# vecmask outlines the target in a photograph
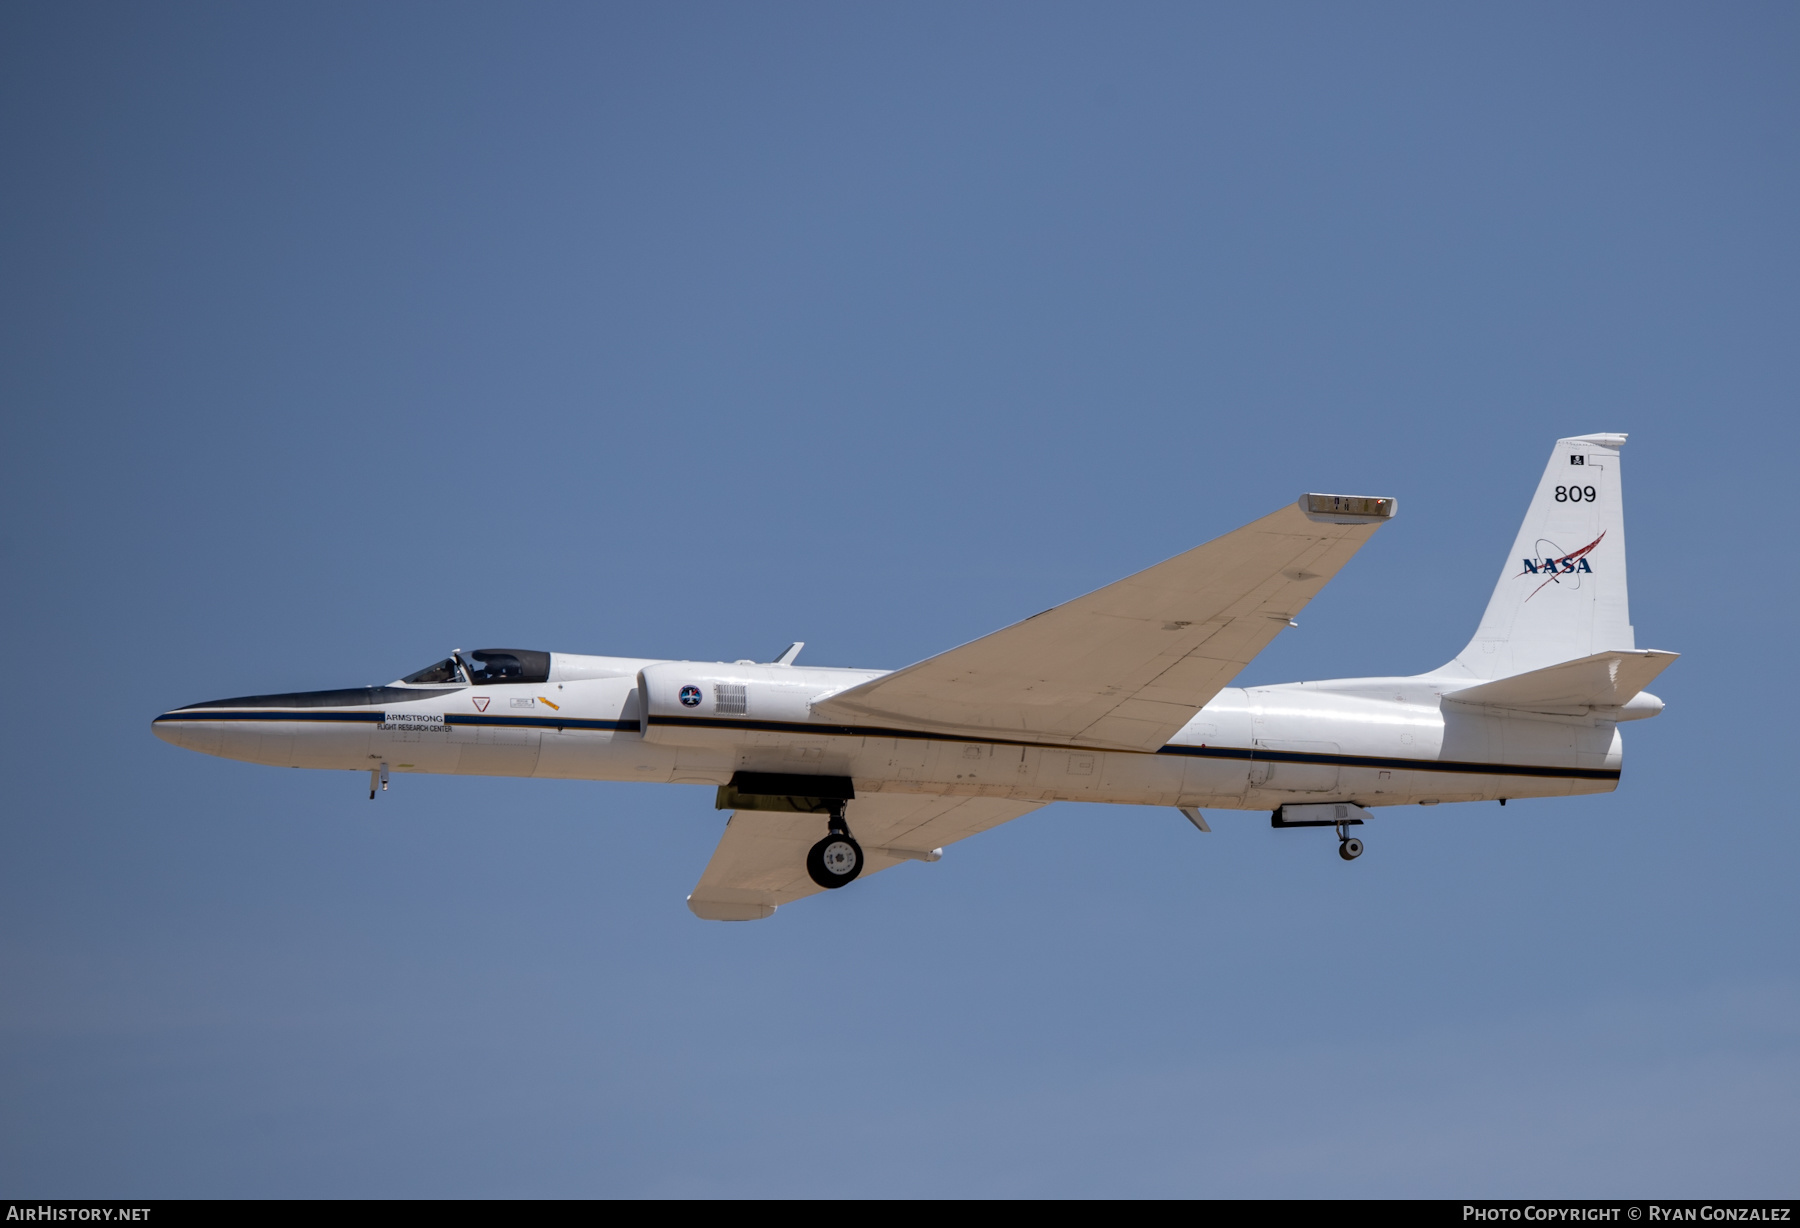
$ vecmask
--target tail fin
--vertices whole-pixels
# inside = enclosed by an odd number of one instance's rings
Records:
[[[1475,636],[1449,668],[1483,679],[1502,678],[1606,651],[1636,647],[1629,616],[1620,454],[1627,435],[1602,433],[1558,440]]]

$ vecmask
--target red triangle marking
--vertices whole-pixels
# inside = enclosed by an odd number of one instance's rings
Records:
[[[485,712],[490,701],[489,697],[471,697],[476,709],[481,712]]]

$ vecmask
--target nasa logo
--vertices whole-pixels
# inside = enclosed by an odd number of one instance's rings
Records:
[[[1547,574],[1551,575],[1581,573],[1591,573],[1593,569],[1586,558],[1577,558],[1573,556],[1564,556],[1560,558],[1521,559],[1524,569],[1520,574]]]
[[[695,707],[700,704],[702,696],[701,690],[697,686],[687,685],[682,688],[679,693],[679,701],[684,706]]]
[[[1521,559],[1522,570],[1515,579],[1527,575],[1546,577],[1525,600],[1529,600],[1551,583],[1561,584],[1563,577],[1574,577],[1574,587],[1578,588],[1580,575],[1593,574],[1594,570],[1587,556],[1598,546],[1605,535],[1604,531],[1598,538],[1578,550],[1563,554],[1557,554],[1558,546],[1540,538],[1537,544],[1539,557]]]

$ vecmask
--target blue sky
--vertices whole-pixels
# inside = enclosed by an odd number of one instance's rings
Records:
[[[0,870],[0,1185],[11,1195],[1793,1195],[1800,1138],[1800,970],[1791,738],[1800,242],[1800,17],[1790,5],[61,6],[0,9],[0,376],[5,622],[13,647]],[[381,682],[477,642],[645,656],[764,659],[799,638],[811,663],[898,667],[1116,578],[1321,488],[1398,495],[1402,513],[1246,673],[1248,683],[1429,670],[1469,637],[1554,438],[1621,430],[1638,642],[1685,655],[1657,684],[1668,712],[1627,728],[1624,783],[1608,797],[1384,813],[1349,867],[1322,832],[1272,832],[1264,815],[1220,812],[1202,837],[1170,810],[1061,805],[758,925],[702,924],[682,904],[721,828],[707,789],[405,776],[372,805],[359,778],[210,760],[151,737],[157,711],[221,695]]]

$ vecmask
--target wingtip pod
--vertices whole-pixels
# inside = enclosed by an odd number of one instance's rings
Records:
[[[1354,496],[1318,493],[1302,494],[1297,502],[1300,509],[1310,520],[1336,524],[1377,524],[1393,518],[1397,510],[1397,500],[1391,497]]]

